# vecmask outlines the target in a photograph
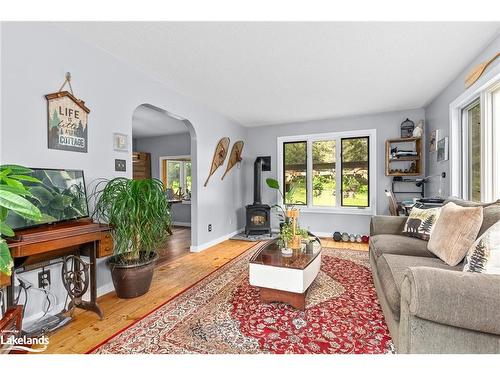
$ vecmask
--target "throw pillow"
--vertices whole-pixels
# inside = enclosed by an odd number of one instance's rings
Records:
[[[412,208],[409,216],[405,224],[402,234],[408,236],[418,238],[423,240],[428,241],[438,218],[439,217],[441,208],[437,208],[423,209],[416,208]]]
[[[428,250],[446,263],[451,266],[455,266],[461,262],[476,239],[482,224],[483,218],[483,207],[462,207],[450,202],[441,208],[441,212],[428,242]]]
[[[484,234],[479,237],[469,250],[464,265],[463,271],[470,272],[474,272],[490,274],[500,274],[500,220],[497,223],[492,225]]]

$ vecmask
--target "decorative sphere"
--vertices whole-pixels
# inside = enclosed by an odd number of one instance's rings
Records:
[[[362,242],[362,238],[360,234],[357,234],[355,237],[356,242],[358,242],[358,243]]]
[[[369,236],[365,235],[364,234],[361,238],[362,242],[364,243],[368,243],[369,241]]]
[[[342,235],[341,233],[337,231],[338,232],[334,232],[333,235],[333,239],[338,242],[342,240]]]
[[[350,242],[355,242],[356,240],[355,236],[354,234],[350,234],[349,237]]]
[[[347,242],[349,241],[349,234],[347,232],[343,232],[342,235],[342,241]]]

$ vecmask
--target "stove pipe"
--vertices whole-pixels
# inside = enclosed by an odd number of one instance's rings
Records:
[[[259,157],[255,160],[254,165],[254,200],[253,204],[262,204],[261,199],[261,184],[262,166],[263,162],[262,158]]]

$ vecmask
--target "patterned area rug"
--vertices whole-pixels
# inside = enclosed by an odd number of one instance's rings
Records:
[[[279,303],[264,304],[259,301],[259,290],[248,283],[248,262],[256,249],[252,249],[233,260],[131,326],[91,351],[96,354],[173,353],[211,353],[215,354],[232,353],[390,353],[394,351],[390,336],[378,303],[368,263],[368,252],[323,248],[321,272],[308,292],[305,311],[299,311],[285,304]]]

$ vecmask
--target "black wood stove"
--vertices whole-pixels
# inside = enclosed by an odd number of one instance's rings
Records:
[[[257,157],[254,163],[254,203],[246,206],[246,220],[245,233],[246,235],[253,234],[263,234],[267,233],[271,235],[270,213],[271,209],[269,205],[262,203],[261,199],[262,171],[270,171],[270,157]]]

